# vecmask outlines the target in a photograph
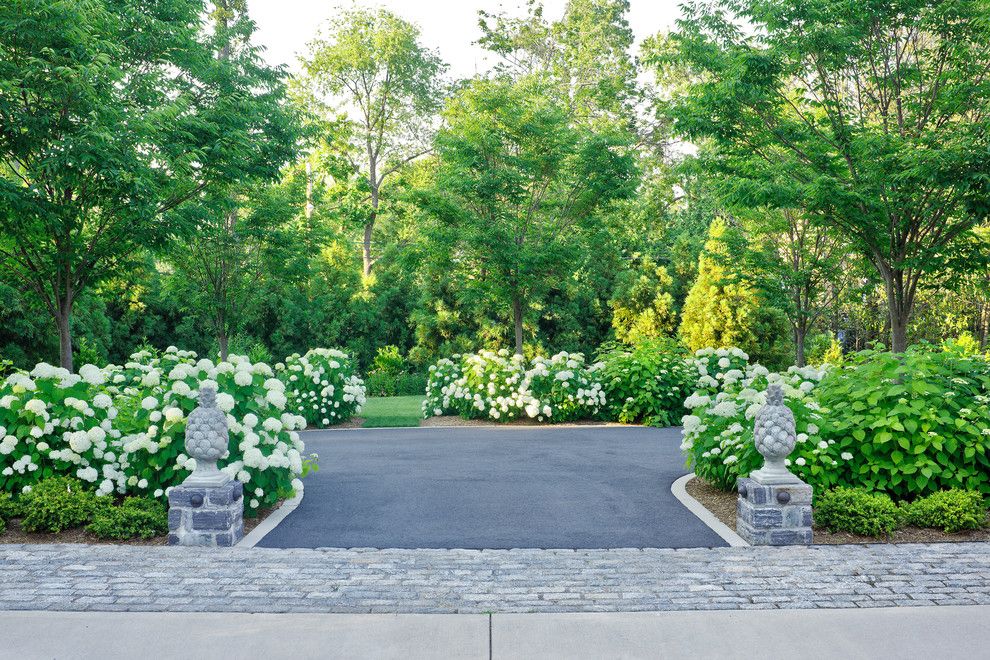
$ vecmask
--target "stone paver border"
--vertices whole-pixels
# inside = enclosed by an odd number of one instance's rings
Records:
[[[990,605],[990,543],[841,546],[737,547],[708,549],[518,550],[204,549],[173,547],[54,545],[14,545],[0,548],[0,609],[17,610],[315,612],[455,613],[660,611],[667,610],[831,608],[940,605]]]

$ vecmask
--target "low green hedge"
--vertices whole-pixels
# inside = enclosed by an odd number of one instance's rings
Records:
[[[168,533],[168,511],[164,503],[144,498],[127,498],[118,506],[106,507],[96,512],[91,523],[87,526],[87,530],[101,539],[127,539],[139,537],[144,540]]]
[[[842,531],[877,537],[884,536],[905,525],[941,529],[947,533],[978,529],[986,525],[988,515],[987,504],[980,492],[955,489],[936,492],[912,502],[895,503],[888,495],[861,488],[840,487],[816,494],[814,501],[814,516],[816,525],[833,532]]]
[[[111,539],[150,538],[168,533],[168,516],[166,503],[157,500],[139,497],[128,497],[117,505],[111,497],[98,496],[81,481],[67,477],[53,477],[39,482],[27,492],[16,499],[6,495],[0,496],[0,534],[6,529],[6,522],[14,518],[20,518],[21,528],[30,533],[42,532],[55,533],[83,526],[99,538]]]
[[[81,526],[91,521],[98,508],[105,505],[105,498],[98,498],[92,491],[85,488],[80,480],[66,477],[56,477],[39,481],[28,493],[23,496],[21,526],[26,532],[46,532],[57,533],[64,530]]]
[[[949,533],[972,529],[978,529],[985,525],[987,520],[987,507],[982,495],[977,492],[954,489],[934,493],[905,506],[906,519],[909,524],[922,527],[940,528]]]
[[[426,391],[428,377],[424,374],[402,373],[396,374],[380,372],[368,374],[365,383],[368,396],[383,397],[421,395]]]
[[[875,537],[888,535],[901,525],[902,512],[889,496],[881,493],[873,493],[860,488],[839,487],[816,495],[814,499],[814,515],[816,524],[832,532],[841,531]]]

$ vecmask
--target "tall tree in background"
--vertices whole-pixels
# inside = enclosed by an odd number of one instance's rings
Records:
[[[795,365],[801,367],[806,365],[806,340],[814,325],[830,311],[844,288],[845,244],[833,228],[812,223],[806,215],[795,209],[770,210],[762,209],[753,214],[743,215],[741,219],[750,239],[742,246],[743,254],[739,255],[764,290],[780,290],[780,307],[785,313],[791,327],[795,350]]]
[[[372,250],[375,224],[379,216],[383,183],[409,162],[429,152],[435,113],[444,99],[440,82],[445,66],[436,54],[419,43],[419,31],[416,26],[385,10],[352,9],[342,12],[328,24],[324,34],[310,43],[308,53],[303,59],[306,84],[315,95],[327,95],[331,103],[350,116],[354,124],[352,147],[356,154],[355,170],[360,172],[368,206],[363,219],[363,270],[366,277],[371,274],[374,261]]]
[[[590,247],[580,240],[587,224],[597,222],[595,214],[612,200],[633,194],[635,182],[633,160],[615,132],[602,134],[571,124],[569,113],[547,92],[540,76],[528,76],[518,81],[504,76],[473,82],[451,101],[445,115],[448,125],[437,137],[438,170],[436,188],[424,195],[424,204],[437,221],[430,238],[430,250],[446,255],[466,294],[498,303],[511,321],[516,353],[523,353],[525,317],[533,305],[542,301],[551,279],[567,277],[576,252]]]
[[[274,179],[278,167],[283,165],[293,156],[300,129],[295,111],[286,101],[286,92],[281,73],[267,68],[250,40],[255,27],[247,15],[246,0],[217,0],[211,16],[214,28],[212,39],[219,64],[224,67],[228,80],[253,87],[255,93],[241,110],[264,113],[265,131],[271,145],[265,167],[253,172],[247,171],[237,180],[220,183],[197,197],[179,211],[196,227],[196,233],[178,245],[172,261],[193,290],[181,298],[189,310],[207,314],[221,359],[227,360],[229,340],[239,311],[248,303],[265,267],[263,253],[266,246],[278,243],[281,237],[280,228],[294,215],[292,206],[278,194],[279,187],[266,188],[265,184]]]
[[[263,174],[275,176],[285,147],[278,131],[271,131],[270,110],[275,99],[270,72],[257,68],[254,75],[241,75],[215,56],[217,41],[202,28],[208,9],[201,0],[165,0],[153,3],[130,0],[27,0],[0,4],[0,168],[0,257],[4,269],[37,295],[58,327],[61,366],[73,368],[71,317],[80,292],[134,264],[129,259],[143,250],[159,248],[176,236],[195,230],[193,224],[168,212],[220,185]]]
[[[670,104],[678,130],[692,141],[710,140],[717,155],[717,172],[737,179],[737,202],[803,209],[814,221],[838,225],[882,277],[888,306],[892,348],[899,353],[907,347],[907,327],[920,287],[936,285],[951,267],[963,267],[956,252],[990,211],[990,27],[985,0],[909,0],[860,2],[757,0],[716,0],[688,5],[676,33],[652,44],[652,58],[662,70],[672,63],[686,66],[693,78],[685,93]]]
[[[631,54],[634,38],[626,17],[629,9],[629,0],[568,0],[562,18],[555,22],[546,21],[541,1],[528,0],[526,16],[519,17],[504,13],[479,12],[482,37],[478,43],[501,58],[496,70],[517,77],[540,74],[547,83],[546,93],[553,95],[568,107],[575,120],[588,123],[603,122],[631,129],[635,121],[634,106],[638,92],[636,82],[637,70]]]
[[[697,277],[684,304],[679,332],[684,342],[692,351],[708,347],[738,347],[749,353],[754,359],[771,368],[781,366],[787,361],[786,348],[786,321],[779,309],[772,306],[766,295],[742,263],[732,258],[734,243],[744,240],[738,228],[728,224],[720,217],[712,222],[699,262]]]

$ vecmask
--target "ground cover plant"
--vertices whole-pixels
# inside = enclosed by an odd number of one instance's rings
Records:
[[[78,374],[40,363],[29,373],[14,373],[0,387],[0,491],[16,494],[27,493],[41,480],[60,476],[78,479],[100,495],[133,495],[160,499],[194,469],[196,462],[183,452],[186,417],[196,407],[199,388],[206,386],[218,389],[217,404],[226,414],[230,432],[229,454],[220,461],[221,470],[245,484],[246,515],[250,516],[258,507],[269,506],[302,487],[304,445],[297,432],[306,425],[305,418],[288,411],[284,384],[269,366],[238,355],[218,364],[172,347],[162,352],[147,350],[135,353],[125,365],[83,366]]]
[[[596,418],[601,414],[606,401],[600,377],[601,363],[587,364],[582,354],[561,352],[549,358],[535,357],[531,360],[503,349],[499,352],[483,351],[476,354],[455,355],[430,367],[423,412],[426,417],[448,414],[456,414],[468,419],[488,419],[498,421],[508,421],[524,417],[550,423]]]
[[[284,364],[276,365],[280,380],[285,384],[289,410],[303,417],[309,426],[323,428],[342,422],[359,413],[366,400],[364,381],[357,375],[354,361],[345,353],[335,349],[314,348],[302,356],[295,354],[287,358]]]

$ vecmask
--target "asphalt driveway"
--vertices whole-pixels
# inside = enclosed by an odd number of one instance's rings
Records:
[[[679,430],[628,427],[510,428],[457,427],[305,432],[306,451],[319,453],[320,471],[307,477],[303,503],[257,544],[264,547],[474,548],[666,548],[726,546],[725,542],[685,508],[670,492],[671,483],[687,472],[679,448]]]

